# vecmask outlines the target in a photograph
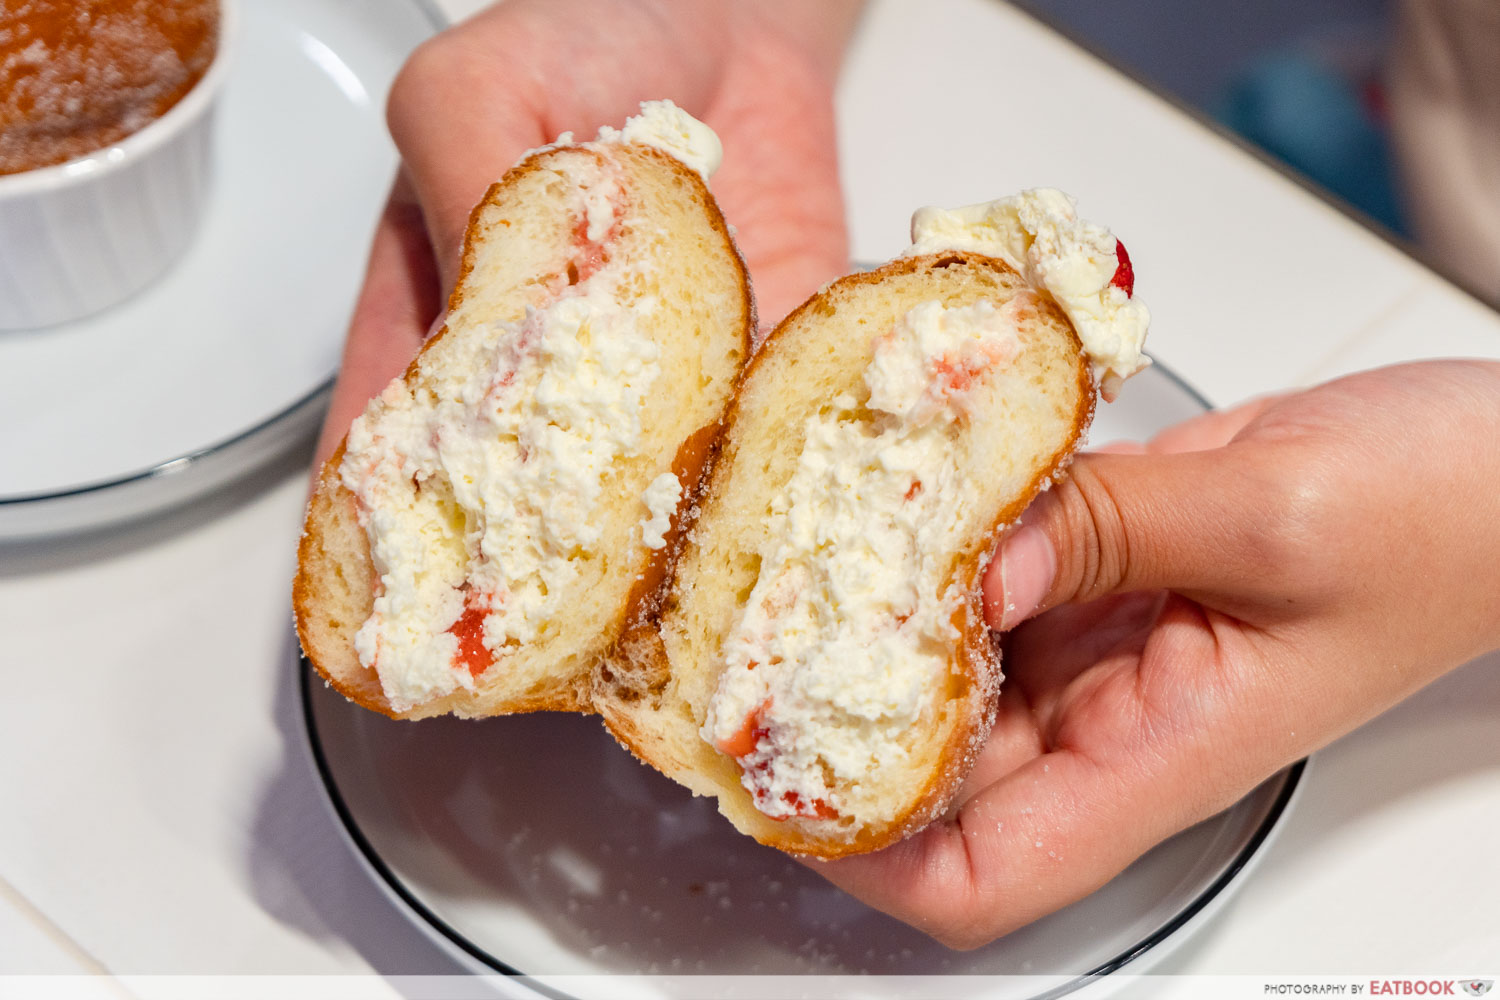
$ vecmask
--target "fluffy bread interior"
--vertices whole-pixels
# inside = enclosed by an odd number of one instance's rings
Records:
[[[906,258],[834,283],[783,321],[756,355],[730,411],[720,453],[663,605],[654,641],[639,641],[617,651],[621,670],[663,678],[651,697],[600,699],[600,710],[618,737],[639,756],[700,793],[717,796],[721,809],[739,829],[764,843],[794,852],[829,857],[872,850],[899,839],[939,815],[967,771],[991,724],[1000,665],[979,605],[978,582],[999,532],[1062,470],[1093,414],[1094,385],[1072,326],[1048,301],[1032,294],[1019,275],[999,261],[966,252]],[[740,780],[751,765],[710,744],[703,731],[726,672],[726,649],[759,593],[767,535],[788,509],[787,495],[814,429],[835,410],[856,441],[875,433],[884,417],[872,411],[865,376],[879,339],[928,303],[959,311],[983,303],[1011,311],[1020,340],[1016,354],[964,386],[963,415],[946,426],[939,446],[954,478],[928,496],[923,521],[940,522],[942,551],[922,553],[938,583],[925,600],[940,601],[953,626],[915,718],[869,718],[819,705],[801,730],[781,733],[782,746],[834,744],[846,749],[851,737],[882,749],[855,780],[840,778],[829,760],[818,757],[831,806],[813,808],[806,793],[777,815]],[[833,687],[882,684],[850,660]],[[862,480],[850,482],[850,509],[859,511]],[[811,561],[827,561],[833,554],[814,545]],[[814,567],[796,579],[817,581],[824,570]],[[755,768],[774,766],[761,755]]]
[[[700,177],[669,155],[630,143],[545,148],[523,161],[490,190],[470,218],[460,276],[444,327],[370,410],[321,472],[301,547],[294,600],[304,651],[334,687],[364,706],[406,719],[445,713],[476,716],[549,708],[587,709],[592,669],[611,644],[669,550],[661,537],[696,484],[705,459],[705,428],[715,428],[748,351],[753,316],[744,270],[726,226]],[[408,478],[412,458],[376,447],[413,412],[454,400],[497,406],[505,420],[545,444],[558,435],[558,407],[580,410],[569,446],[600,465],[590,501],[569,488],[574,463],[507,438],[454,477],[423,467]],[[490,662],[475,671],[454,660],[449,690],[404,704],[355,648],[382,592],[399,584],[440,610],[428,641],[442,644],[437,661],[474,653],[481,636]],[[506,545],[551,571],[531,592],[520,639],[495,635],[492,604],[466,640],[454,630],[470,610],[476,559]],[[400,569],[390,551],[371,549],[371,507],[355,494],[373,475],[358,462],[395,464],[402,470],[381,480],[381,516],[399,518],[402,543],[419,565]],[[550,495],[512,496],[509,509],[486,509],[472,501],[485,479],[500,493],[522,465],[556,459],[554,472],[536,472],[538,484],[560,479]],[[587,353],[618,354],[628,333],[636,354],[608,360],[630,388],[604,400]],[[567,336],[556,333],[559,310],[572,310]],[[372,444],[352,460],[348,442]]]

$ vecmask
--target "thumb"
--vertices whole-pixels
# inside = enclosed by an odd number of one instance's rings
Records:
[[[1275,464],[1261,461],[1256,446],[1238,443],[1210,450],[1169,454],[1089,454],[1077,456],[1067,479],[1036,499],[1023,515],[1018,527],[1003,539],[983,581],[986,614],[991,626],[1005,630],[1053,606],[1137,591],[1169,589],[1200,599],[1259,597],[1276,591],[1283,577],[1276,553],[1277,525],[1285,525],[1296,509],[1295,497],[1280,486]]]

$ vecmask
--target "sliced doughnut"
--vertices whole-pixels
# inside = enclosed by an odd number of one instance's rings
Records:
[[[1093,415],[1097,384],[1074,328],[1054,302],[1003,260],[967,251],[913,255],[833,283],[781,322],[752,361],[728,413],[722,446],[656,621],[630,629],[609,667],[654,681],[644,694],[594,698],[608,725],[635,754],[701,794],[712,795],[739,830],[783,850],[830,858],[892,844],[942,813],[988,734],[1002,673],[982,611],[978,585],[999,533],[1063,470]]]
[[[743,263],[700,171],[703,148],[718,145],[707,129],[664,101],[590,143],[561,142],[528,155],[491,188],[470,217],[458,281],[442,328],[357,420],[319,476],[301,541],[293,601],[303,650],[329,683],[359,704],[394,717],[481,716],[537,709],[587,709],[595,667],[664,575],[673,526],[696,492],[723,410],[750,349],[753,310]]]

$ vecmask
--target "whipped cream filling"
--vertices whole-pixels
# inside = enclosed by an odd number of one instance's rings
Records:
[[[411,395],[401,386],[387,392],[383,410],[359,418],[352,427],[341,476],[366,513],[373,560],[381,582],[372,613],[355,638],[361,662],[376,669],[393,707],[402,710],[460,688],[473,689],[476,672],[459,659],[460,636],[452,629],[467,607],[482,612],[482,646],[493,653],[540,638],[556,596],[572,584],[601,533],[596,510],[612,463],[636,451],[641,435],[641,407],[660,370],[658,346],[637,330],[635,313],[618,307],[610,280],[594,280],[585,292],[564,297],[500,328],[498,341],[465,366],[469,376],[448,396]],[[646,501],[654,516],[671,516],[659,487]]]
[[[666,543],[666,535],[670,528],[672,515],[675,513],[682,496],[682,485],[673,473],[662,473],[648,486],[643,497],[648,513],[647,518],[641,522],[641,532],[643,544],[653,550],[662,549]]]
[[[617,131],[607,126],[600,129],[596,141],[639,143],[655,147],[675,157],[696,171],[707,180],[720,166],[723,153],[722,144],[713,130],[668,100],[642,102],[639,115],[629,118],[621,129]]]
[[[635,143],[654,147],[672,156],[700,174],[707,181],[722,163],[723,148],[717,134],[708,126],[683,110],[670,100],[641,102],[639,114],[628,118],[622,128],[600,127],[593,141],[597,143]],[[528,151],[522,158],[555,148],[577,145],[573,132],[563,132],[553,143]]]
[[[1133,273],[1118,241],[1108,229],[1078,217],[1075,200],[1059,190],[1038,188],[1004,199],[952,209],[925,207],[913,214],[911,254],[966,250],[997,257],[1016,269],[1033,288],[1051,297],[1072,322],[1108,401],[1114,398],[1123,380],[1151,363],[1141,352],[1149,323],[1149,310],[1133,296]]]
[[[883,767],[902,764],[910,753],[901,737],[930,711],[958,631],[954,621],[966,594],[943,579],[949,569],[945,557],[960,544],[964,507],[977,487],[961,476],[948,441],[953,424],[966,416],[966,396],[986,373],[1010,364],[1021,350],[1015,310],[1027,308],[1026,297],[1001,306],[985,301],[953,309],[931,301],[911,310],[875,342],[873,358],[863,375],[862,395],[843,393],[805,423],[805,442],[793,475],[772,502],[760,555],[760,574],[723,648],[725,665],[700,734],[739,762],[743,783],[759,809],[770,817],[860,815],[859,785]]]

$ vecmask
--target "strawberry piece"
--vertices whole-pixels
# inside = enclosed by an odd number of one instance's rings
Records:
[[[488,610],[486,601],[476,601],[470,593],[461,617],[447,630],[458,638],[458,648],[454,656],[454,666],[468,669],[473,676],[479,676],[494,663],[494,653],[483,643],[483,623]]]
[[[1118,264],[1116,271],[1111,280],[1111,284],[1123,290],[1128,297],[1133,296],[1134,276],[1133,268],[1127,251],[1123,244],[1117,240],[1116,253]]]
[[[616,227],[612,227],[603,240],[595,241],[588,238],[588,220],[582,217],[575,225],[573,232],[574,245],[572,259],[567,267],[568,282],[571,286],[581,284],[604,267],[609,258],[610,243],[614,235]]]
[[[715,743],[716,748],[735,759],[743,769],[746,765],[744,759],[759,750],[762,743],[770,737],[769,727],[764,723],[763,716],[771,704],[768,698],[747,714],[740,727],[729,737]],[[794,816],[827,819],[836,817],[838,813],[822,797],[805,801],[798,792],[793,790],[782,793],[781,801],[792,809]],[[765,812],[765,804],[770,794],[768,789],[762,787],[752,792],[758,808]],[[753,772],[765,773],[771,771],[773,760],[768,758],[748,765]],[[780,821],[787,817],[772,817]]]
[[[769,705],[769,700],[759,705],[748,714],[737,731],[729,737],[716,743],[717,748],[722,752],[737,759],[745,757],[754,752],[759,743],[769,735],[769,729],[762,723],[762,715]]]
[[[788,791],[782,796],[783,801],[793,808],[797,816],[827,819],[837,818],[838,814],[824,799],[816,798],[805,804],[797,791]]]

